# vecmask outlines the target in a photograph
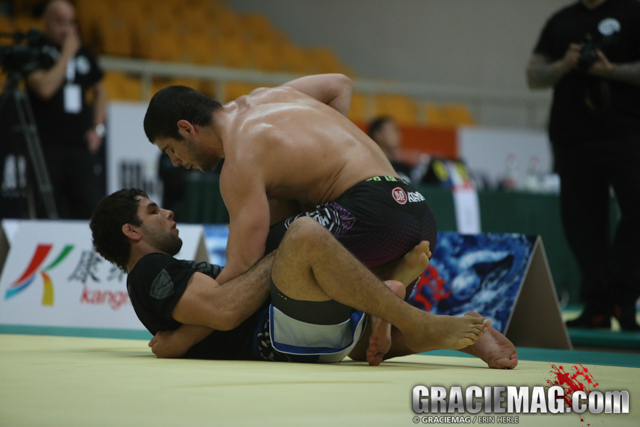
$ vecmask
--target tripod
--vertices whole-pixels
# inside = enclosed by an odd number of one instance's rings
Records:
[[[19,122],[19,131],[23,136],[27,149],[28,158],[35,176],[37,188],[42,200],[46,214],[49,219],[58,219],[58,214],[54,198],[52,185],[42,151],[37,127],[29,99],[27,94],[19,89],[19,83],[22,75],[18,72],[9,72],[8,78],[4,91],[0,97],[0,114],[6,101],[11,97],[14,101]],[[27,206],[29,218],[36,219],[36,204],[31,174],[27,172]]]

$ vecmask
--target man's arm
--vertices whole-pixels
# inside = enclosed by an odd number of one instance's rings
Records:
[[[286,86],[294,88],[303,93],[316,99],[317,100],[330,106],[342,114],[346,116],[348,115],[354,85],[352,80],[348,77],[342,74],[322,74],[303,77],[286,83],[281,86]]]
[[[98,151],[103,141],[103,137],[97,133],[96,128],[99,125],[104,125],[106,113],[106,104],[107,100],[106,91],[103,81],[94,84],[95,98],[93,109],[94,109],[94,116],[93,127],[88,130],[86,137],[88,143],[88,147],[91,153],[94,153]]]
[[[160,358],[177,358],[182,356],[194,345],[198,343],[211,334],[214,330],[207,327],[182,324],[178,329],[174,330],[159,331],[148,344],[154,354]]]
[[[259,261],[255,266],[245,273],[223,285],[218,284],[218,282],[207,275],[197,272],[193,274],[184,293],[174,308],[172,315],[175,320],[181,323],[189,325],[205,326],[215,330],[227,331],[237,327],[254,313],[266,300],[269,293],[269,288],[271,269],[275,253],[273,253]]]
[[[605,55],[600,51],[598,51],[598,55],[599,59],[589,68],[588,73],[600,77],[623,82],[635,85],[640,86],[640,62],[617,64],[611,63]]]
[[[581,47],[576,44],[571,44],[562,59],[552,62],[544,55],[537,53],[531,56],[526,72],[527,82],[530,89],[544,89],[552,87],[566,74],[570,72],[577,64],[580,56]]]
[[[217,279],[219,283],[223,284],[245,272],[263,256],[270,225],[270,210],[264,183],[261,179],[259,170],[255,169],[253,174],[248,172],[252,169],[246,165],[241,166],[242,171],[237,167],[225,164],[226,169],[220,180],[220,188],[222,196],[230,216],[229,236],[227,244],[227,264]]]
[[[68,61],[72,60],[80,46],[80,41],[76,31],[70,31],[69,35],[64,40],[60,56],[52,68],[45,70],[38,70],[31,73],[26,77],[26,82],[31,90],[44,100],[50,99],[60,87],[66,78],[67,66]]]
[[[275,251],[261,260],[247,272],[223,285],[210,277],[201,273],[194,273],[189,281],[186,289],[172,312],[172,318],[184,324],[174,331],[161,331],[150,341],[149,345],[156,356],[163,358],[179,357],[185,354],[191,347],[204,339],[215,330],[230,330],[235,328],[257,311],[266,300],[268,295],[272,264],[275,256]]]

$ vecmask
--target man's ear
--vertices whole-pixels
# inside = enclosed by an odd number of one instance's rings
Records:
[[[122,226],[122,232],[129,238],[137,242],[141,240],[142,239],[142,235],[140,232],[140,228],[127,223]]]
[[[179,134],[185,138],[192,139],[195,135],[196,131],[194,126],[188,121],[183,119],[182,119],[177,122],[177,125],[179,133]]]

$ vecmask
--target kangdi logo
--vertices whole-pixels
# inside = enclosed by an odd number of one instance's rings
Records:
[[[39,272],[43,279],[43,285],[44,289],[42,301],[42,305],[47,306],[53,306],[54,302],[54,290],[53,283],[47,272],[53,269],[63,261],[73,249],[74,245],[66,245],[53,261],[42,270],[40,267],[53,247],[53,244],[39,244],[36,249],[34,254],[28,266],[20,278],[13,283],[6,292],[5,296],[5,300],[9,299],[20,293],[33,283],[38,272]]]

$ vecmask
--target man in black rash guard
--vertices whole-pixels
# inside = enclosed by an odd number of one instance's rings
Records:
[[[518,364],[514,346],[476,312],[460,317],[438,316],[416,309],[403,301],[404,283],[410,282],[426,268],[430,254],[427,242],[421,243],[389,274],[403,283],[391,280],[385,284],[359,262],[322,226],[311,218],[300,218],[291,224],[278,250],[262,259],[247,272],[220,286],[215,279],[222,269],[204,262],[183,261],[173,258],[182,245],[172,212],[160,208],[139,189],[119,191],[103,199],[95,210],[91,223],[94,245],[101,255],[128,273],[127,288],[137,316],[155,336],[149,345],[158,356],[246,360],[275,360],[305,362],[338,362],[347,355],[356,360],[368,360],[370,364],[379,364],[383,359],[439,348],[459,349],[485,360],[490,367],[511,368]],[[374,326],[378,318],[396,326],[387,339],[393,342],[388,352],[373,353],[371,339],[384,340]],[[371,315],[373,327],[367,327],[364,312]],[[182,325],[191,325],[183,333],[174,334]]]

